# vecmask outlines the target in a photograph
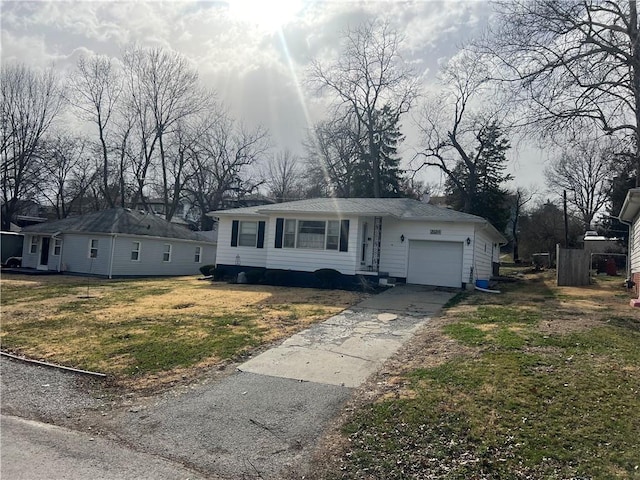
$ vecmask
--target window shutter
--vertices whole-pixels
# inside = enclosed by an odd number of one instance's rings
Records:
[[[265,221],[259,221],[258,223],[257,244],[257,248],[264,248],[265,226]]]
[[[347,252],[348,250],[349,224],[349,220],[342,220],[341,223],[340,234],[339,251],[343,252]]]
[[[284,219],[282,218],[277,218],[276,221],[275,242],[274,247],[277,248],[282,248],[283,242],[283,233]]]
[[[233,247],[237,247],[238,243],[238,239],[239,221],[237,220],[233,220],[232,225],[231,242],[231,246]]]

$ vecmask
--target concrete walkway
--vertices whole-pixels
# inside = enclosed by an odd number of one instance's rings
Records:
[[[367,299],[356,306],[291,337],[278,346],[241,365],[238,370],[252,373],[353,388],[357,387],[383,364],[385,360],[397,351],[407,339],[448,301],[454,294],[450,292],[436,290],[431,287],[402,285]]]

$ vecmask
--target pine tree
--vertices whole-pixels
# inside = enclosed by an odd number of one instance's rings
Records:
[[[474,154],[466,161],[459,161],[445,184],[448,203],[455,209],[487,218],[499,231],[504,231],[509,219],[508,191],[502,185],[513,177],[504,173],[507,161],[506,153],[510,148],[509,142],[504,136],[498,123],[492,122],[480,130],[476,136],[478,144]]]
[[[375,151],[370,152],[367,143],[362,140],[360,149],[361,155],[354,176],[354,197],[374,197],[376,190],[374,184],[376,176],[373,170],[376,164],[371,160],[375,157],[379,158],[379,171],[377,177],[380,181],[378,188],[381,197],[401,197],[401,190],[403,172],[400,166],[400,158],[397,151],[399,144],[405,139],[400,130],[399,120],[387,105],[375,113],[374,120],[376,126],[375,133]]]

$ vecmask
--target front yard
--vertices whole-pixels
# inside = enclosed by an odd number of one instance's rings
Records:
[[[557,288],[549,275],[531,275],[523,283],[502,285],[503,295],[465,294],[439,318],[433,320],[407,347],[361,390],[344,414],[340,427],[327,437],[318,456],[313,478],[339,479],[585,479],[640,478],[640,317],[628,304],[628,294],[621,288],[622,278],[598,279],[598,284],[585,288]]]
[[[233,285],[198,280],[194,277],[112,280],[65,276],[46,276],[38,277],[3,275],[0,281],[2,317],[0,337],[3,351],[24,355],[31,358],[83,369],[105,373],[119,385],[130,387],[151,387],[196,373],[199,369],[241,358],[253,349],[288,336],[330,316],[357,302],[361,295],[353,292],[261,286]]]

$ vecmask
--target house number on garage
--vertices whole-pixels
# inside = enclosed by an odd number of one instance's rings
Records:
[[[431,229],[430,232],[430,234],[435,235],[441,235],[441,230],[439,229]]]

